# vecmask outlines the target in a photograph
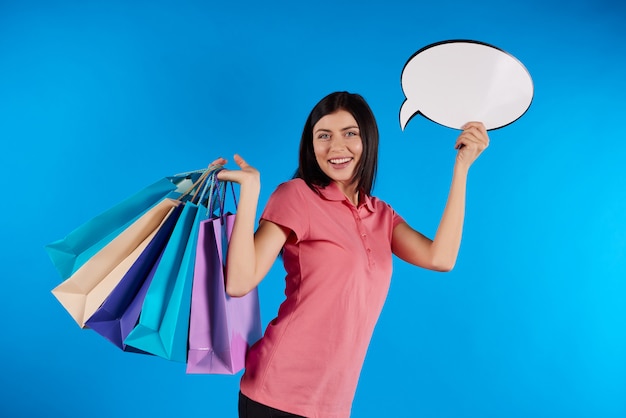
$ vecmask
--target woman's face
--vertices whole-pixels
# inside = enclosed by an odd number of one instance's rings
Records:
[[[353,175],[363,152],[363,146],[358,125],[352,114],[344,110],[339,110],[322,118],[313,126],[313,147],[317,162],[322,171],[332,180],[345,186],[351,186]]]

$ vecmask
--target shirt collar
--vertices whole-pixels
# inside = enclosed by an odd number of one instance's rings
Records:
[[[323,198],[330,201],[344,201],[348,204],[353,205],[349,200],[343,193],[335,182],[331,182],[328,186],[324,188],[317,186],[315,186],[318,191]],[[365,205],[368,210],[373,213],[375,210],[372,200],[371,196],[367,195],[364,193],[359,193],[359,203],[358,207]]]

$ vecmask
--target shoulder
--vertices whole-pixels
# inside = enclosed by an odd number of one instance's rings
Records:
[[[304,181],[305,180],[303,180],[299,178],[295,178],[288,181],[284,182],[280,184],[279,185],[276,190],[299,190],[308,189],[308,187]]]
[[[260,218],[292,230],[300,240],[307,236],[309,228],[308,202],[312,199],[307,193],[315,193],[308,188],[305,182],[300,179],[294,179],[280,184],[271,195]]]
[[[307,185],[305,181],[299,178],[296,178],[279,184],[273,193],[273,195],[280,196],[296,196],[307,197],[311,194],[315,195],[315,192]]]
[[[391,205],[380,199],[370,195],[369,199],[374,211],[382,216],[386,216],[391,219],[394,227],[400,223],[405,222],[403,218],[393,209]]]
[[[315,194],[302,179],[297,178],[279,184],[270,196],[270,202],[273,204],[278,204],[282,205],[287,204],[292,205],[297,204],[303,200],[310,199],[310,193]]]
[[[378,198],[374,196],[369,196],[370,202],[373,207],[377,210],[381,210],[385,212],[388,211],[393,211],[393,209],[390,204],[387,203],[381,199]]]

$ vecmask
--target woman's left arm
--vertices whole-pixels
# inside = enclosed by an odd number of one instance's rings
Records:
[[[464,220],[467,178],[470,166],[489,145],[489,140],[487,132],[483,124],[479,122],[470,122],[464,126],[462,132],[457,139],[455,147],[458,150],[454,167],[452,182],[446,205],[434,239],[431,240],[412,228],[405,222],[400,223],[394,228],[392,238],[392,250],[395,255],[412,264],[425,268],[438,271],[450,271],[455,265],[461,241]]]

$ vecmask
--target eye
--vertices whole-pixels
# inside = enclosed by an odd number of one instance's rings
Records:
[[[359,132],[357,131],[347,131],[345,135],[348,137],[350,137],[359,136]]]
[[[330,135],[327,133],[320,133],[319,135],[318,133],[317,139],[324,141],[326,141],[330,139]]]

